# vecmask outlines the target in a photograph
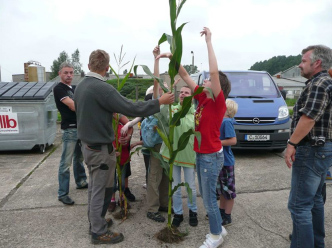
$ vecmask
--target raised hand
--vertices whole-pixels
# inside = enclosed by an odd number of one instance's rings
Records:
[[[153,51],[153,54],[155,58],[160,54],[160,47],[158,46],[156,46]]]
[[[201,36],[205,35],[205,38],[206,42],[210,42],[211,40],[211,36],[212,34],[209,28],[205,27],[204,26],[203,31],[200,32]]]

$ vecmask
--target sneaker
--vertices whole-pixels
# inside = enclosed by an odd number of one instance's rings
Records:
[[[172,222],[172,226],[179,227],[181,222],[183,221],[183,214],[174,214],[173,220]]]
[[[91,239],[91,243],[94,244],[113,244],[118,243],[122,241],[123,241],[124,237],[122,233],[114,233],[108,230],[107,232],[101,235],[96,235],[92,234]]]
[[[124,194],[126,197],[130,202],[134,202],[135,201],[135,197],[131,192],[129,188],[125,188],[124,193]]]
[[[222,226],[222,230],[221,235],[224,239],[226,237],[228,233],[226,229],[224,229],[226,228]]]
[[[87,189],[88,188],[88,184],[89,183],[85,182],[83,184],[79,186],[77,185],[76,189]]]
[[[223,226],[227,226],[231,225],[232,221],[231,218],[231,214],[225,214],[223,217],[222,227]]]
[[[108,207],[108,211],[110,212],[114,212],[116,208],[116,202],[115,201],[111,201]]]
[[[190,226],[197,226],[198,224],[197,213],[190,210],[189,211],[189,222]]]
[[[226,229],[222,226],[221,236],[224,238],[226,237],[228,233]],[[207,239],[210,235],[210,233],[206,235],[206,237]]]
[[[223,238],[221,234],[219,237],[219,239],[215,240],[210,237],[210,235],[209,235],[204,242],[203,245],[200,246],[200,248],[216,248],[220,246],[223,242]]]
[[[67,205],[73,205],[75,202],[67,195],[65,196],[57,199],[60,201],[64,204]]]
[[[154,213],[152,212],[148,212],[147,215],[148,218],[153,220],[157,222],[164,222],[165,220],[165,218],[158,212]]]

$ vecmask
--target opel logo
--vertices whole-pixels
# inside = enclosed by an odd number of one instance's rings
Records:
[[[260,119],[256,117],[257,118],[253,118],[253,123],[255,124],[259,124],[260,123]]]

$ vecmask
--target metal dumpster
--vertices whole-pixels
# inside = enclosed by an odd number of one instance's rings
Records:
[[[58,83],[54,82],[42,83],[20,82],[0,82],[0,151],[15,150],[30,150],[35,147],[39,148],[39,152],[43,153],[46,147],[54,143],[57,129],[56,125],[57,115],[57,110],[53,95],[53,87]]]

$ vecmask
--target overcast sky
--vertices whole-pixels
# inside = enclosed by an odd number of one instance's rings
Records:
[[[88,57],[93,50],[98,49],[106,50],[110,55],[113,68],[117,68],[113,53],[118,56],[122,44],[125,54],[124,62],[132,61],[136,55],[135,64],[148,65],[152,71],[153,61],[152,51],[163,33],[170,33],[169,0],[120,0],[116,1],[104,0],[84,1],[68,0],[0,0],[0,53],[1,81],[5,82],[12,81],[12,74],[24,74],[24,63],[30,60],[39,61],[49,72],[53,61],[58,58],[60,52],[65,51],[70,55],[78,48],[81,55],[80,60],[83,65],[82,69],[87,72]],[[322,44],[332,47],[332,0],[232,0],[187,0],[182,9],[177,25],[187,22],[182,32],[183,42],[183,51],[182,64],[192,64],[192,50],[195,64],[199,70],[208,70],[208,64],[205,40],[200,36],[200,32],[204,26],[209,27],[212,33],[212,41],[218,61],[219,69],[248,69],[256,62],[266,60],[274,56],[283,55],[298,55],[305,46],[316,44]],[[165,59],[160,62],[160,71],[165,72],[168,68],[168,63]],[[165,43],[161,46],[161,51],[169,51],[169,45]],[[119,71],[122,73],[124,69],[129,69],[129,65]]]

